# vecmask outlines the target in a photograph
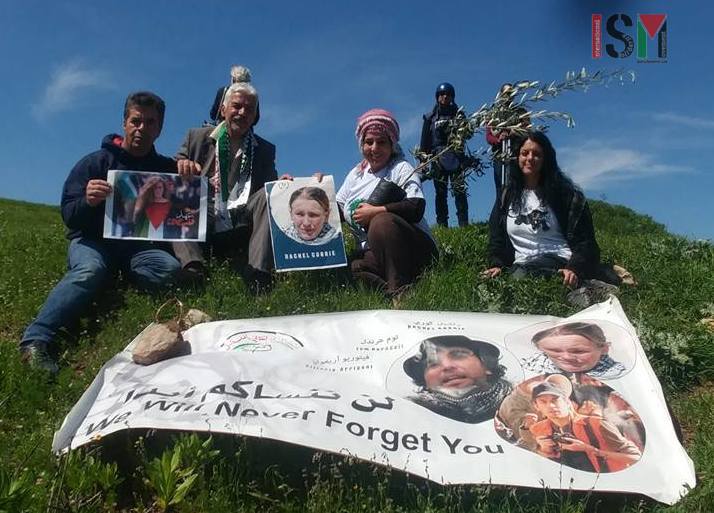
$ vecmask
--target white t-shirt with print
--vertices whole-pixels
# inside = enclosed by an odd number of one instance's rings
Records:
[[[564,237],[554,212],[551,207],[543,203],[534,190],[526,189],[523,192],[521,212],[515,212],[509,207],[506,223],[507,232],[515,251],[514,263],[519,264],[525,263],[536,257],[548,254],[556,255],[566,260],[571,258],[572,253]]]
[[[362,227],[352,222],[351,216],[359,201],[367,201],[379,182],[381,177],[402,186],[406,193],[406,198],[424,198],[421,186],[421,179],[418,173],[412,174],[414,168],[404,160],[400,160],[374,173],[370,169],[369,164],[362,170],[357,166],[350,171],[336,195],[336,200],[342,210],[361,250],[367,250],[367,233]],[[423,216],[416,226],[423,231],[433,239],[426,221]]]

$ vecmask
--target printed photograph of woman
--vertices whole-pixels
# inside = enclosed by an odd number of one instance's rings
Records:
[[[192,240],[205,241],[207,202],[207,183],[205,178],[198,176],[188,179],[172,173],[151,173],[145,172],[110,170],[108,174],[108,181],[112,187],[112,193],[107,197],[103,237],[140,240],[175,241]]]
[[[296,190],[290,195],[289,206],[291,223],[282,230],[289,237],[299,242],[312,245],[318,245],[326,243],[335,238],[338,234],[337,230],[329,224],[330,204],[329,199],[324,190],[318,187],[308,186]]]
[[[347,264],[339,212],[335,196],[334,182],[331,176],[326,176],[320,181],[313,177],[297,177],[291,180],[281,180],[265,183],[270,231],[275,267],[277,272],[341,267]]]

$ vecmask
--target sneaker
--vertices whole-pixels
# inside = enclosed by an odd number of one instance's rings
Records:
[[[32,367],[47,372],[51,377],[55,377],[59,371],[59,366],[56,360],[49,352],[46,342],[38,341],[31,341],[23,344],[20,348],[21,358],[23,362],[27,363]]]
[[[589,296],[588,289],[584,286],[573,290],[569,292],[566,296],[566,300],[568,303],[581,309],[584,309],[592,304]]]
[[[582,309],[596,303],[602,302],[608,299],[611,295],[615,295],[620,290],[617,286],[594,279],[590,279],[582,281],[582,286],[568,293],[566,297],[567,302]]]
[[[584,280],[583,285],[589,290],[591,302],[594,303],[601,302],[607,300],[611,295],[615,295],[619,292],[619,288],[615,285],[596,279],[591,279],[587,280]]]
[[[407,284],[403,285],[394,290],[386,292],[387,297],[391,299],[393,307],[396,309],[400,309],[401,307],[402,300],[407,293],[414,287],[412,283]]]

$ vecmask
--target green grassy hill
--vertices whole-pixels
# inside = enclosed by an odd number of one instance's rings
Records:
[[[500,512],[563,511],[639,512],[643,511],[714,512],[714,335],[699,320],[714,316],[714,246],[667,234],[662,225],[623,207],[593,201],[595,224],[604,259],[625,266],[639,282],[636,287],[621,288],[620,301],[632,321],[686,433],[686,446],[697,467],[698,485],[679,505],[668,508],[641,497],[510,489],[494,487],[442,487],[367,464],[270,442],[216,437],[205,443],[195,436],[177,439],[164,435],[116,437],[113,444],[57,458],[49,452],[53,433],[105,361],[125,346],[152,318],[157,307],[175,293],[187,305],[206,311],[216,319],[240,318],[368,309],[393,308],[392,303],[373,293],[339,284],[334,271],[282,274],[273,293],[256,299],[250,296],[240,279],[224,264],[214,264],[205,292],[175,291],[159,296],[142,295],[121,281],[102,295],[86,319],[67,333],[63,342],[62,369],[57,383],[51,384],[20,363],[16,346],[24,329],[64,271],[67,243],[57,208],[0,199],[0,461],[0,511],[162,511],[160,500],[181,499],[170,510],[190,512],[282,511],[349,511]],[[403,299],[400,308],[416,310],[479,311],[567,316],[575,310],[564,301],[565,290],[557,280],[482,280],[478,275],[485,266],[486,226],[478,224],[462,229],[435,229],[443,257]]]

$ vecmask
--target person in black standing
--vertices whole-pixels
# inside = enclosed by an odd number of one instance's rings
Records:
[[[466,178],[463,162],[463,156],[454,151],[447,151],[431,164],[431,175],[434,179],[435,195],[435,204],[437,223],[442,226],[448,226],[448,206],[447,201],[448,183],[451,182],[451,187],[455,202],[459,227],[468,225],[468,211]],[[452,121],[459,113],[458,107],[455,103],[455,88],[449,83],[445,82],[438,85],[435,93],[436,103],[432,111],[424,115],[419,152],[433,155],[443,150],[448,144]]]

